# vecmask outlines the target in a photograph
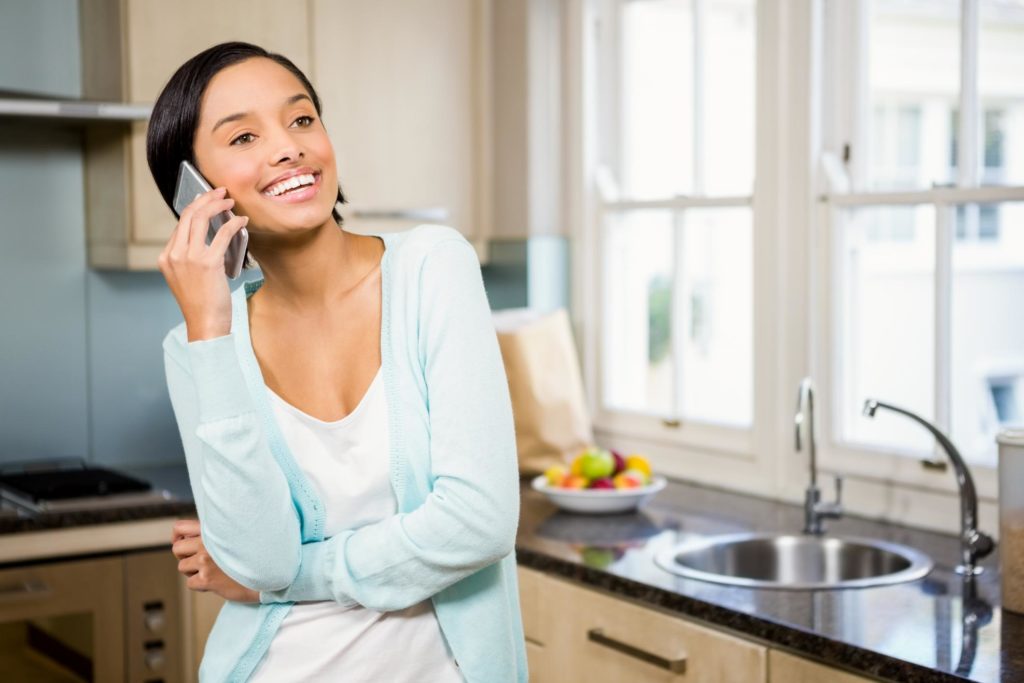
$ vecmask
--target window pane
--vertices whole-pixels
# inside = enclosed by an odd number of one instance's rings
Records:
[[[979,123],[981,129],[979,159],[981,166],[981,183],[989,185],[1024,185],[1024,80],[1021,76],[1024,71],[1024,0],[982,0],[979,13],[980,27],[978,65],[978,85],[980,102]]]
[[[607,220],[604,248],[603,309],[601,342],[603,401],[606,408],[652,413],[668,416],[672,414],[674,359],[671,336],[672,323],[672,295],[673,213],[666,210],[646,210],[614,215]]]
[[[1024,317],[1019,313],[1024,299],[1024,202],[993,205],[966,205],[960,216],[992,214],[996,224],[996,237],[992,239],[964,240],[956,242],[953,251],[952,350],[952,438],[967,460],[994,466],[996,455],[995,436],[1000,428],[1011,425],[1024,425]]]
[[[708,195],[749,195],[753,190],[754,168],[756,92],[756,3],[752,0],[705,1],[704,59],[703,63],[702,162],[703,188],[697,188]]]
[[[753,317],[752,292],[752,212],[746,208],[689,210],[681,215],[681,238],[678,247],[681,256],[682,268],[678,306],[680,359],[677,369],[681,396],[681,413],[684,419],[745,427],[752,425],[753,385],[752,331]]]
[[[960,41],[959,0],[929,0],[925,2],[901,0],[871,0],[868,27],[868,99],[866,184],[869,189],[892,190],[928,187],[933,183],[947,183],[955,180],[956,153],[950,149],[954,145],[956,112],[959,99],[960,63],[958,46]]]
[[[680,194],[745,195],[752,192],[754,163],[756,1],[752,0],[633,0],[621,3],[621,99],[618,123],[611,121],[613,131],[617,125],[620,142],[619,181],[625,196],[633,198],[662,198]]]
[[[840,367],[840,437],[845,441],[930,454],[932,439],[923,428],[888,411],[879,411],[873,419],[862,416],[863,401],[872,397],[913,411],[930,420],[934,414],[934,239],[935,211],[931,206],[915,207],[873,207],[842,212],[838,228],[841,250],[836,357]],[[908,230],[912,238],[904,239]]]
[[[623,3],[621,13],[622,38],[621,79],[621,185],[626,196],[638,198],[661,197],[693,193],[694,66],[693,53],[693,12],[688,0],[639,0]]]

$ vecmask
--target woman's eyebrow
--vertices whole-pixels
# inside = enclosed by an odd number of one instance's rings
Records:
[[[240,112],[225,117],[218,120],[211,130],[211,134],[216,131],[218,127],[225,123],[241,119],[250,115],[251,112]],[[303,99],[309,100],[311,104],[313,102],[306,93],[300,93],[291,96],[286,99],[282,106],[288,106]]]

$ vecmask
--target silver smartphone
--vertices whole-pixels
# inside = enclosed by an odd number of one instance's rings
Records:
[[[183,210],[199,195],[211,191],[212,187],[190,162],[183,160],[180,165],[173,202],[175,211],[179,219]],[[240,275],[248,242],[248,231],[243,227],[233,237],[227,248],[225,255],[225,271],[228,278],[235,279]],[[219,229],[235,215],[228,209],[211,217],[206,237],[206,245],[210,244]]]

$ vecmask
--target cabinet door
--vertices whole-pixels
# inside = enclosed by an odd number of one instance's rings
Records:
[[[0,570],[0,680],[51,681],[83,680],[83,674],[75,670],[84,667],[95,681],[124,681],[124,632],[123,569],[120,557],[90,560],[64,561]],[[52,664],[40,652],[65,663],[66,669]]]
[[[868,683],[873,680],[826,666],[780,651],[772,649],[769,653],[769,683]]]
[[[206,641],[219,613],[225,602],[223,598],[215,593],[207,591],[203,592],[188,590],[189,610],[190,614],[189,625],[191,650],[193,655],[193,671],[198,671],[205,649]]]
[[[518,567],[518,576],[520,599],[530,679],[531,683],[556,683],[549,670],[548,657],[553,653],[553,649],[547,646],[550,639],[549,627],[550,619],[542,598],[546,581],[550,581],[542,573],[523,567]]]
[[[487,38],[481,28],[490,0],[312,0],[313,57],[319,90],[324,103],[323,119],[335,148],[340,182],[350,204],[342,208],[347,228],[360,229],[401,230],[423,222],[448,224],[470,237],[476,234],[485,214],[483,194],[489,182],[484,173],[486,106],[483,94]],[[441,209],[440,215],[424,214],[426,209]]]
[[[289,58],[315,83],[315,76],[310,71],[308,3],[304,1],[274,2],[267,0],[181,0],[171,3],[148,0],[127,0],[125,26],[127,87],[125,94],[127,101],[135,103],[153,103],[175,70],[195,54],[218,43],[235,40],[249,42]],[[146,161],[145,148],[146,122],[132,123],[129,146],[130,170],[128,177],[131,200],[131,242],[164,246],[177,222],[157,190]],[[160,249],[151,254],[153,268]]]
[[[659,682],[716,683],[723,681],[741,681],[752,683],[767,681],[766,647],[618,598],[556,579],[546,579],[542,596],[551,622],[551,640],[544,645],[549,652],[547,661],[551,680],[569,683],[575,681],[591,683],[629,681],[633,683]]]

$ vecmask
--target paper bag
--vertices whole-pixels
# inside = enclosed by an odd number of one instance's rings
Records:
[[[592,428],[585,397],[578,358],[567,311],[562,307],[546,315],[531,309],[509,309],[494,313],[495,327],[508,378],[514,417],[520,474],[538,474],[554,464],[567,464],[580,450],[593,442]]]

